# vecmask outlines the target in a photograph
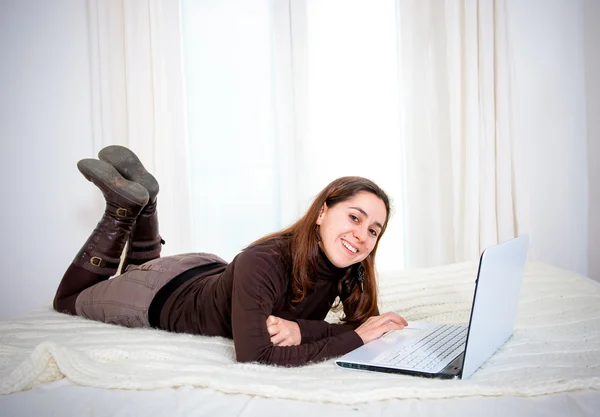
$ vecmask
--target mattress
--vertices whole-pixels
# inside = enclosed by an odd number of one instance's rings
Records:
[[[369,415],[404,412],[428,415],[485,411],[486,415],[520,414],[530,409],[534,415],[544,410],[540,415],[597,415],[600,408],[600,286],[587,278],[543,264],[529,263],[526,267],[515,332],[512,338],[468,380],[445,381],[337,368],[331,360],[296,368],[235,363],[232,341],[226,339],[175,334],[147,329],[129,329],[58,314],[45,307],[24,317],[0,324],[0,394],[1,415],[35,415],[42,407],[45,412],[79,415],[90,413],[101,415],[157,415],[168,405],[171,415],[202,415],[206,414],[235,415],[305,414],[327,415],[333,412]],[[463,324],[468,322],[477,264],[463,263],[443,267],[386,274],[380,277],[381,311],[395,310],[408,319]],[[327,320],[335,321],[338,315],[332,312]]]
[[[596,391],[579,391],[524,398],[511,396],[454,398],[442,399],[411,399],[378,401],[350,405],[313,401],[302,401],[237,394],[226,394],[211,389],[188,387],[173,388],[148,391],[126,390],[109,390],[78,386],[63,378],[63,380],[38,386],[30,390],[0,397],[0,414],[4,417],[59,416],[72,417],[94,416],[193,417],[205,416],[218,417],[236,416],[249,417],[263,417],[274,416],[281,417],[360,416],[395,417],[401,416],[454,417],[476,416],[495,417],[518,416],[563,417],[598,417],[600,408],[600,397]]]

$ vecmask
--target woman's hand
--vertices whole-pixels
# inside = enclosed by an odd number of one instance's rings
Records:
[[[394,330],[400,330],[408,325],[407,320],[395,313],[389,312],[382,315],[371,317],[356,329],[355,331],[361,338],[365,344],[380,337],[387,332]]]
[[[299,327],[297,323],[280,318],[272,315],[269,315],[266,321],[267,330],[271,337],[271,342],[276,346],[293,346],[300,345],[301,341],[301,335]]]

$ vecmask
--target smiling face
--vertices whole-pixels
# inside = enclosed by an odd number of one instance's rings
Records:
[[[369,192],[361,191],[349,199],[338,203],[331,207],[324,204],[315,224],[320,225],[320,246],[329,260],[337,267],[344,268],[364,260],[371,252],[375,246],[387,218],[387,212],[384,202],[377,196]]]

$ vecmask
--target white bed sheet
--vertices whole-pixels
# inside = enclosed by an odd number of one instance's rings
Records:
[[[184,417],[215,416],[265,417],[272,416],[298,417],[341,416],[375,416],[382,417],[408,415],[412,416],[451,417],[479,416],[494,417],[518,416],[563,417],[600,417],[600,391],[581,391],[526,398],[514,397],[477,397],[450,399],[424,400],[409,399],[384,401],[355,405],[346,405],[265,398],[253,396],[225,394],[213,390],[188,387],[150,391],[108,390],[77,386],[66,380],[51,383],[39,386],[27,391],[0,397],[0,415],[4,417],[58,416],[65,417],[105,416]]]
[[[584,340],[586,347],[571,343],[558,345],[549,360],[554,361],[548,369],[535,368],[535,375],[560,372],[556,359],[568,353],[575,358],[573,370],[565,372],[573,377],[565,380],[572,388],[545,391],[539,384],[536,389],[523,389],[507,394],[486,390],[484,394],[450,398],[442,393],[432,394],[426,386],[418,396],[396,393],[395,389],[408,390],[424,382],[416,379],[402,385],[400,378],[384,379],[394,392],[385,396],[390,399],[369,402],[340,400],[340,398],[369,398],[366,390],[359,392],[371,373],[337,369],[330,362],[305,369],[317,375],[331,368],[346,388],[351,387],[354,391],[340,395],[341,387],[313,378],[314,388],[305,385],[302,391],[314,394],[311,398],[320,397],[319,401],[312,401],[306,397],[289,397],[256,387],[243,388],[249,380],[238,380],[236,394],[229,391],[187,386],[149,390],[104,389],[78,385],[66,379],[44,384],[36,383],[32,389],[0,397],[0,417],[9,416],[186,416],[312,416],[330,415],[385,416],[396,415],[462,417],[467,415],[504,416],[600,416],[600,303],[589,302],[600,298],[593,281],[544,265],[530,265],[521,306],[523,315],[517,327],[522,333],[513,340],[481,371],[482,375],[496,369],[502,370],[502,358],[510,357],[513,351],[536,340],[521,337],[525,334],[535,334],[550,317],[541,315],[544,311],[564,321],[561,328],[566,329],[579,319],[586,318],[578,333],[567,332],[565,341]],[[465,299],[456,304],[448,303],[441,306],[425,295],[439,291],[452,301],[448,293],[465,294],[463,279],[453,282],[452,275],[463,276],[466,271],[475,272],[475,266],[456,265],[447,267],[413,272],[405,271],[401,276],[383,277],[382,303],[388,310],[403,311],[413,319],[441,319],[452,322],[468,316]],[[284,373],[268,367],[243,366],[244,370],[267,375],[272,388]],[[11,341],[5,340],[6,345],[0,346],[0,363],[11,358]],[[39,332],[15,332],[23,339],[17,345],[39,337]],[[2,326],[9,333],[36,323],[22,323],[13,328],[10,322]],[[576,288],[588,301],[573,303],[576,292],[570,288]],[[42,333],[53,326],[53,321],[44,321],[38,326]],[[240,371],[224,376],[229,383],[233,383]],[[536,358],[516,355],[530,365]],[[546,331],[544,339],[537,339],[537,343],[551,340]],[[51,380],[56,379],[55,368],[50,367]],[[561,303],[554,299],[564,297],[573,300]],[[73,326],[88,325],[85,321],[78,323],[73,319]],[[83,340],[89,339],[91,334],[86,331]],[[68,372],[68,363],[59,360]],[[509,359],[510,368],[519,371]],[[450,385],[444,385],[443,390],[449,392]],[[445,285],[438,280],[444,276]],[[510,372],[502,378],[510,379]]]

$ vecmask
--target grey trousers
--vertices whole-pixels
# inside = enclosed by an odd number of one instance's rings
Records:
[[[76,299],[76,315],[97,321],[131,327],[149,327],[148,312],[151,303],[157,292],[173,278],[192,268],[214,262],[219,262],[226,264],[224,260],[213,254],[201,253],[184,254],[164,257],[152,260],[140,265],[129,265],[124,273],[94,285],[82,291]]]

